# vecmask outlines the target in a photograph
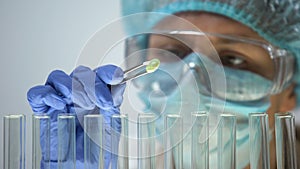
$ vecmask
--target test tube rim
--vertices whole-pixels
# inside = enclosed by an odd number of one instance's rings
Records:
[[[171,118],[181,118],[183,116],[176,114],[167,114],[166,117]]]
[[[128,116],[128,114],[114,114],[110,117],[115,118],[127,118]]]
[[[278,112],[280,113],[275,113],[275,118],[279,119],[286,118],[294,118],[295,117],[293,113],[289,112]]]
[[[235,114],[223,113],[219,115],[222,117],[236,117],[236,115]]]
[[[197,112],[192,112],[191,115],[197,117],[199,117],[208,116],[208,112],[204,111],[201,111]]]
[[[4,118],[7,119],[17,119],[22,117],[26,117],[25,116],[24,114],[11,114],[9,115],[5,115]]]
[[[138,116],[139,119],[141,117],[146,118],[151,118],[155,117],[155,114],[153,113],[139,113]]]
[[[139,113],[138,116],[138,123],[145,123],[154,122],[156,118],[156,115],[153,113]],[[143,119],[148,119],[144,121]]]
[[[50,116],[46,114],[34,114],[31,116],[35,119],[50,119]]]
[[[92,118],[99,117],[103,117],[103,115],[101,114],[88,114],[83,116],[86,118]]]
[[[58,117],[58,119],[71,119],[75,118],[75,115],[71,114],[59,114]]]
[[[269,115],[266,113],[262,113],[256,112],[258,113],[249,113],[250,118],[251,116],[254,117],[264,117]]]

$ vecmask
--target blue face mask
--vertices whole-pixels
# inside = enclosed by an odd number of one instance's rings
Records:
[[[220,97],[220,93],[209,93],[210,88],[204,85],[207,85],[219,80],[215,80],[219,71],[213,72],[209,75],[214,75],[214,78],[210,78],[210,82],[202,83],[201,79],[203,76],[199,78],[198,72],[192,69],[186,70],[190,63],[211,68],[212,70],[216,70],[217,65],[206,66],[212,62],[202,62],[206,59],[199,59],[199,55],[191,54],[184,59],[181,63],[177,62],[171,63],[162,66],[161,70],[147,76],[137,79],[140,86],[144,83],[144,89],[138,95],[145,104],[145,112],[149,112],[156,113],[159,117],[156,123],[156,131],[157,135],[161,135],[164,129],[163,118],[165,114],[180,114],[183,118],[184,129],[183,133],[189,133],[191,122],[190,116],[191,112],[206,110],[210,114],[210,124],[216,124],[209,126],[213,128],[217,127],[217,123],[218,115],[222,113],[235,113],[237,117],[237,138],[236,142],[237,146],[237,167],[240,168],[245,167],[249,162],[249,147],[248,114],[254,112],[265,112],[270,105],[268,97],[254,101],[244,102],[246,101],[239,101],[225,100]],[[271,82],[253,73],[239,70],[235,70],[228,68],[224,68],[225,75],[227,81],[228,89],[233,86],[239,88],[238,90],[230,90],[234,92],[241,90],[245,95],[250,86],[242,86],[242,84],[249,84],[240,80],[247,79],[255,79],[263,89],[263,85],[270,85]],[[217,168],[216,164],[217,156],[217,139],[216,134],[211,133],[210,138],[210,168]],[[187,135],[184,140],[184,168],[190,168],[190,135]],[[234,82],[238,81],[238,80],[242,81],[235,85]],[[160,140],[162,140],[162,136],[159,136]],[[208,73],[204,76],[208,77]],[[218,91],[222,91],[221,87]],[[243,77],[242,79],[238,77]]]

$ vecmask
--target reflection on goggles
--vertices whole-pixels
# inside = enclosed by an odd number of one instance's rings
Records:
[[[192,71],[196,80],[199,91],[203,94],[208,95],[212,93],[221,98],[230,100],[235,101],[253,101],[261,99],[268,95],[271,89],[272,85],[271,81],[263,77],[248,71],[239,70],[225,67],[224,69],[221,69],[221,66],[204,57],[194,53],[186,57],[182,61],[167,63],[162,63],[159,69],[155,72],[135,80],[137,86],[143,89],[143,92],[150,92],[154,91],[158,92],[162,92],[167,95],[171,94],[178,86],[187,73],[188,71]],[[223,90],[225,86],[221,85],[215,85],[214,91],[212,91],[211,84],[212,82],[222,84],[226,81],[227,85],[227,90]],[[218,70],[224,70],[225,74],[225,79],[223,78],[222,73]]]
[[[241,41],[230,39],[223,37],[217,37],[212,35],[202,36],[194,36],[183,34],[178,34],[174,35],[171,35],[171,37],[164,35],[153,35],[149,37],[148,48],[154,49],[160,49],[161,52],[149,52],[148,57],[152,58],[153,57],[158,58],[162,61],[169,62],[175,62],[178,58],[183,59],[191,53],[200,53],[208,57],[215,62],[219,62],[224,66],[235,69],[243,70],[247,70],[265,77],[271,80],[274,76],[274,63],[271,58],[268,51],[261,46],[248,43]]]
[[[161,68],[153,74],[137,80],[136,83],[143,91],[162,91],[166,94],[170,94],[185,76],[188,71],[193,71],[196,81],[199,82],[199,91],[205,94],[214,94],[219,97],[228,99],[234,101],[252,101],[261,99],[271,94],[274,94],[279,92],[290,83],[293,73],[293,67],[294,61],[291,55],[286,52],[277,52],[282,50],[274,47],[264,42],[256,40],[220,34],[213,34],[189,31],[172,31],[174,32],[152,33],[153,34],[140,35],[132,39],[128,47],[129,50],[127,55],[132,55],[131,49],[136,49],[132,52],[136,52],[142,49],[144,53],[137,58],[144,60],[156,58],[161,61]],[[222,87],[212,89],[212,85],[216,83],[223,84],[225,81],[227,85],[226,90],[220,88]]]

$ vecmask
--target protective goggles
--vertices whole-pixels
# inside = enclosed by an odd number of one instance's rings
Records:
[[[198,83],[199,92],[206,95],[213,95],[223,99],[235,101],[256,101],[280,92],[291,83],[294,71],[294,59],[292,55],[284,49],[280,49],[264,41],[237,36],[186,30],[178,31],[156,31],[135,35],[127,39],[126,44],[127,67],[133,67],[151,59],[156,58],[161,61],[161,65],[158,71],[135,80],[134,83],[137,87],[145,92],[162,91],[167,95],[171,94],[178,86],[188,72],[193,72],[194,76],[194,80]]]

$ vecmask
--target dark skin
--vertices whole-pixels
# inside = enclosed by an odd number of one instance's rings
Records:
[[[238,22],[228,18],[220,15],[202,12],[192,12],[184,12],[176,14],[178,16],[186,20],[191,23],[202,31],[205,32],[225,34],[241,36],[259,40],[267,42],[254,31],[250,28]],[[291,85],[280,93],[276,95],[272,95],[270,98],[271,105],[267,111],[269,117],[269,121],[270,129],[274,129],[274,114],[280,112],[286,112],[291,110],[295,108],[296,104],[296,96],[294,90],[294,85]],[[260,74],[266,78],[271,79],[274,75],[274,71],[272,68],[272,60],[268,57],[253,57],[246,61],[249,63],[247,70]],[[190,28],[186,25],[181,23],[173,18],[164,18],[155,28],[162,29],[174,29],[189,30]],[[270,155],[271,169],[275,169],[276,167],[275,137],[275,132],[273,132],[273,138],[270,144]],[[150,37],[149,46],[156,47],[163,43],[163,39],[158,39],[154,36]],[[210,39],[214,46],[217,46],[215,50],[222,50],[223,46],[221,44],[217,39]],[[252,56],[256,56],[255,53],[260,51],[251,51],[253,52]],[[256,63],[256,64],[251,67],[251,63]],[[250,166],[245,167],[250,169]],[[270,69],[263,69],[267,67]]]

